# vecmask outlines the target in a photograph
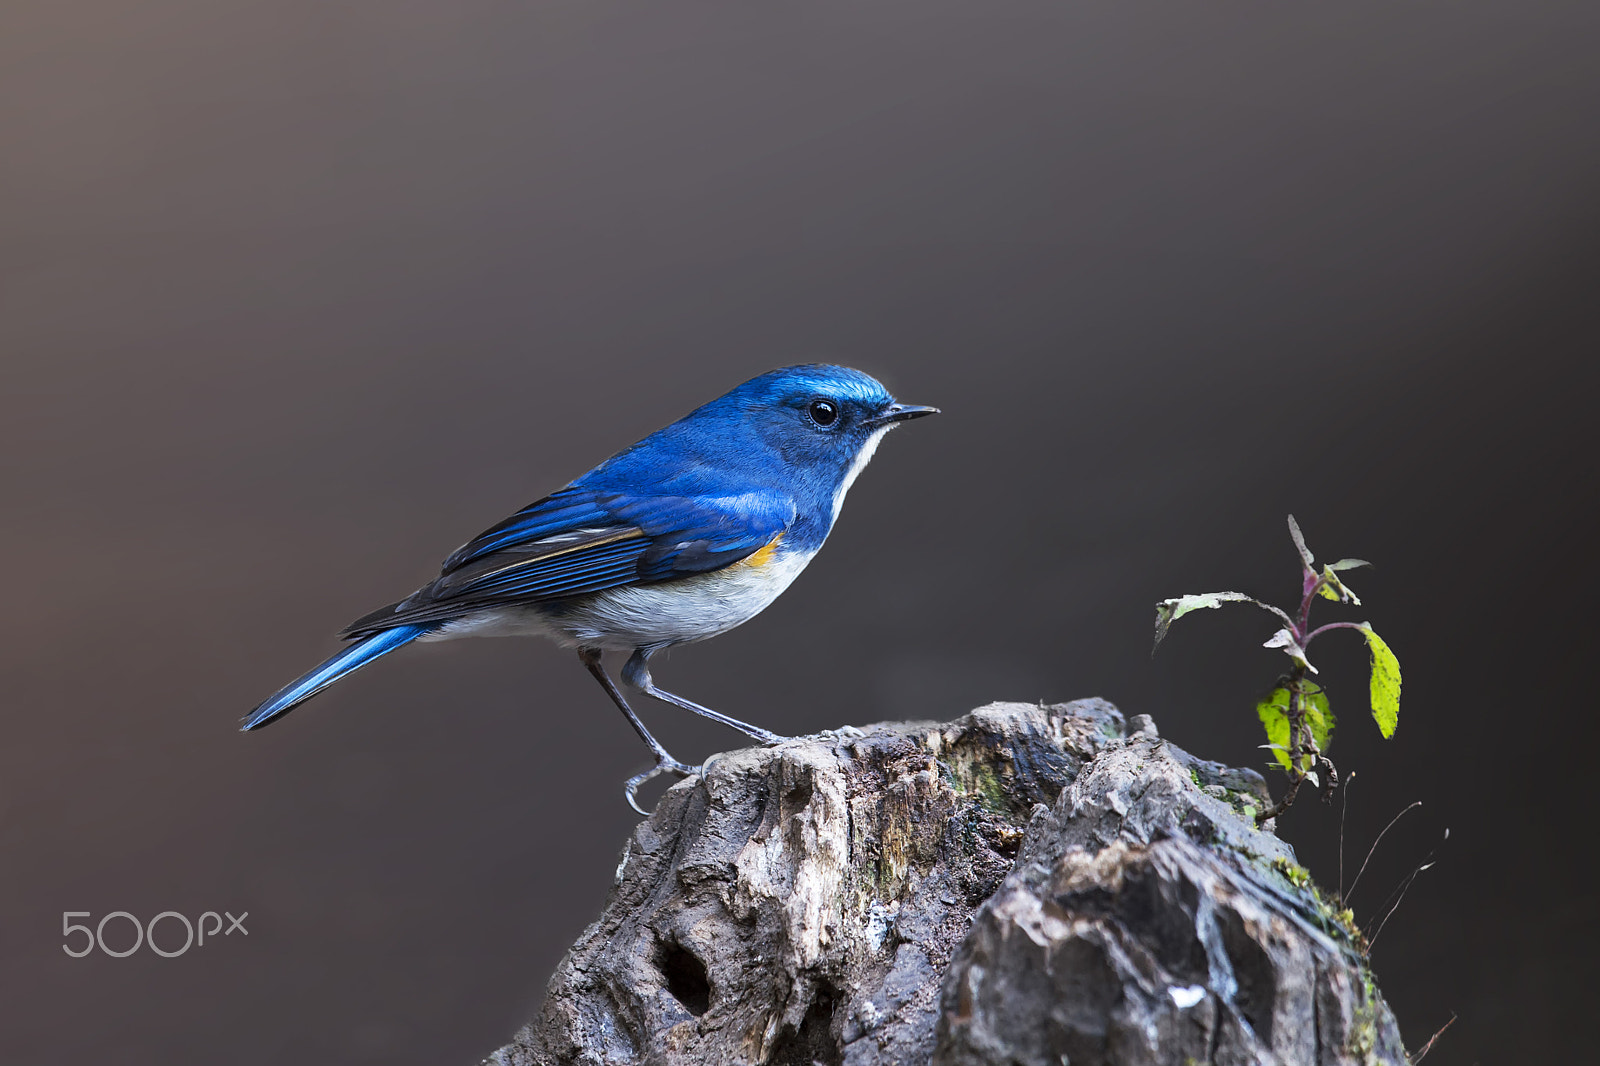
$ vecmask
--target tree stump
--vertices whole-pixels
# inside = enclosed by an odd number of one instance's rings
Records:
[[[1128,722],[1108,702],[1092,699],[1054,706],[993,703],[951,723],[888,723],[726,753],[709,761],[704,776],[677,783],[627,841],[605,909],[560,962],[538,1016],[488,1064],[768,1064],[772,1066],[1240,1064],[1405,1063],[1396,1022],[1376,988],[1353,929],[1321,897],[1284,842],[1253,824],[1270,800],[1261,775],[1202,761],[1161,740],[1145,715]]]

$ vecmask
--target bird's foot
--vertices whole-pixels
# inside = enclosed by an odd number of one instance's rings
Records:
[[[625,797],[629,806],[642,816],[648,817],[653,812],[642,809],[636,801],[636,791],[642,785],[662,773],[669,772],[685,778],[702,774],[703,767],[685,765],[669,757],[661,757],[653,768],[631,778],[625,783]]]

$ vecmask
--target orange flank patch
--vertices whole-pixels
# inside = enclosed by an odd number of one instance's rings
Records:
[[[781,532],[762,547],[740,562],[744,565],[759,568],[765,567],[774,557],[779,543],[784,538]]]

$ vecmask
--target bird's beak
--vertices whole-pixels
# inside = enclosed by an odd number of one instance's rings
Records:
[[[928,415],[940,413],[939,409],[935,407],[895,403],[886,408],[871,420],[870,425],[887,425],[910,420]]]

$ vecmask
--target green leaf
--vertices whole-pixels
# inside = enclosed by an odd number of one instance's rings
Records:
[[[1152,655],[1164,638],[1172,622],[1197,609],[1217,608],[1227,602],[1245,602],[1253,604],[1276,615],[1287,624],[1292,624],[1284,612],[1247,595],[1236,592],[1219,592],[1207,594],[1188,595],[1161,601],[1157,606],[1154,643]]]
[[[1327,599],[1339,602],[1347,602],[1360,605],[1361,601],[1357,595],[1336,575],[1334,565],[1324,566],[1322,577],[1323,581],[1318,590],[1320,595]]]
[[[1274,757],[1286,772],[1290,769],[1289,750],[1289,689],[1279,686],[1257,704],[1258,716],[1265,730]],[[1319,691],[1302,696],[1303,711],[1311,728],[1312,735],[1319,749],[1325,752],[1329,745],[1336,723],[1324,693]],[[1314,757],[1302,752],[1302,770],[1310,770],[1314,765]]]
[[[1292,513],[1287,518],[1288,526],[1294,543],[1303,561],[1307,573],[1314,573],[1314,558],[1307,546],[1304,537]]]
[[[1370,686],[1372,713],[1384,739],[1392,738],[1397,726],[1401,680],[1401,672],[1397,658],[1385,642],[1371,629],[1370,624],[1363,622],[1359,627],[1367,641],[1371,655],[1371,675]]]

